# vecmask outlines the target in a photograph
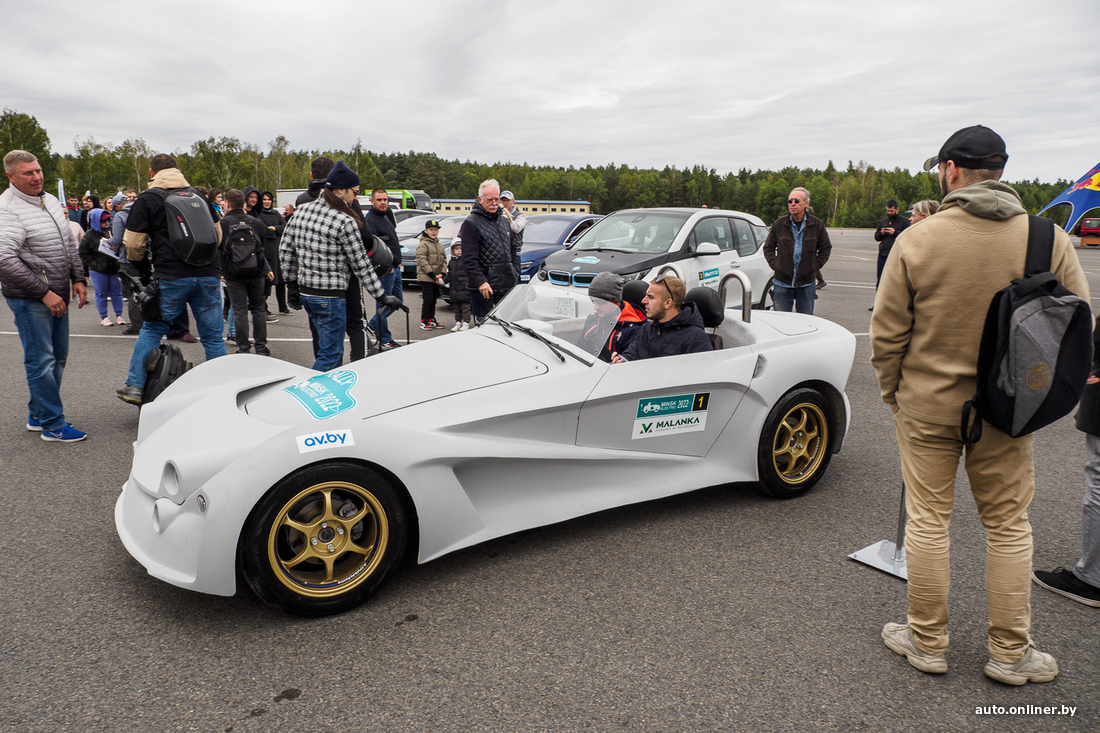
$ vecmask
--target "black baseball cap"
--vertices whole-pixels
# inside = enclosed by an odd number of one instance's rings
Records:
[[[941,162],[954,161],[959,168],[997,170],[1003,169],[1008,157],[1003,139],[995,131],[981,125],[974,125],[955,132],[944,144],[937,155],[925,161],[923,171],[929,171]],[[988,162],[984,159],[1000,155],[1004,160]]]

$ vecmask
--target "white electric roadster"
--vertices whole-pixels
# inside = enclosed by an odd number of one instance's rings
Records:
[[[752,310],[747,277],[744,309],[721,311],[703,287],[692,291],[716,348],[711,352],[607,364],[583,347],[582,326],[597,311],[584,291],[521,286],[512,291],[482,326],[371,357],[326,373],[260,356],[236,355],[209,361],[186,373],[141,411],[133,465],[115,508],[116,528],[126,548],[153,576],[176,586],[216,595],[234,595],[240,576],[261,598],[291,613],[312,616],[343,612],[364,602],[380,588],[415,539],[419,563],[492,538],[620,506],[731,482],[755,482],[777,498],[797,497],[814,487],[841,446],[848,427],[849,403],[844,391],[853,360],[855,337],[834,323],[810,316]],[[412,392],[391,389],[419,373],[427,375]]]

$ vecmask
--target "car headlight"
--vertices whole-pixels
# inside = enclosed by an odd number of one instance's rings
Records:
[[[631,273],[621,274],[622,279],[625,281],[637,280],[641,278],[649,270],[644,270]]]
[[[521,264],[520,268],[522,272],[530,268],[534,264],[533,261],[529,261],[523,262],[521,260]]]

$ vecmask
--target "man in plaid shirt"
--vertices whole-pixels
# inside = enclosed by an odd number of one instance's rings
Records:
[[[305,310],[318,335],[317,357],[312,369],[328,371],[341,365],[343,357],[343,339],[346,328],[345,296],[350,272],[354,272],[369,294],[389,309],[406,308],[399,298],[383,294],[383,288],[372,266],[360,235],[358,215],[350,206],[360,183],[357,174],[338,161],[325,180],[324,189],[318,199],[296,209],[284,231],[279,253],[288,287],[288,303],[292,308]]]

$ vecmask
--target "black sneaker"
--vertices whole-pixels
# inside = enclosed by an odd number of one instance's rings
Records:
[[[1080,580],[1070,571],[1058,566],[1053,572],[1043,571],[1033,571],[1032,576],[1034,581],[1041,586],[1053,592],[1088,606],[1100,608],[1100,588],[1088,584]]]

